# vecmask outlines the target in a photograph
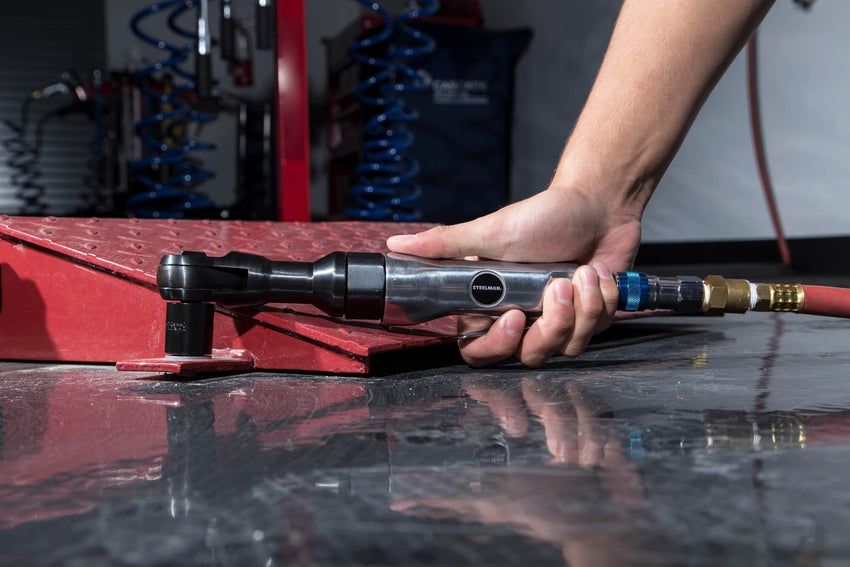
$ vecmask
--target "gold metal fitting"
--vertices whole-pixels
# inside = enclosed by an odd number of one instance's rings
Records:
[[[786,312],[800,312],[804,309],[805,297],[804,290],[802,284],[759,284],[759,287],[763,285],[769,288],[769,299],[765,308],[760,308],[759,304],[755,310],[763,311]],[[761,293],[759,295],[761,299]]]
[[[756,294],[757,296],[755,304],[753,308],[754,311],[769,311],[773,294],[772,287],[770,284],[759,283],[755,284],[756,288]]]
[[[750,285],[747,280],[735,279],[727,279],[718,275],[709,275],[704,278],[704,291],[703,312],[709,315],[715,315],[728,312],[737,313],[744,313],[750,309]]]
[[[756,285],[757,293],[757,300],[753,311],[801,312],[804,306],[805,298],[802,284],[765,284],[761,283]]]
[[[751,302],[751,291],[750,284],[747,280],[739,279],[727,279],[727,290],[728,297],[726,311],[733,313],[744,313],[750,310]]]
[[[728,297],[725,278],[718,275],[709,275],[704,278],[704,297],[702,310],[705,314],[712,315],[718,315],[724,313]]]

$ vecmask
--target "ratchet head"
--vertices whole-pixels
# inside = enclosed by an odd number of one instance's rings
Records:
[[[157,283],[161,297],[171,301],[216,303],[233,306],[272,303],[312,304],[331,315],[342,315],[344,307],[345,277],[345,253],[332,253],[314,262],[277,262],[261,256],[237,252],[231,252],[222,257],[211,257],[201,252],[184,252],[178,255],[167,255],[162,258],[157,274]]]
[[[162,258],[157,274],[157,282],[161,298],[172,301],[217,303],[232,306],[258,305],[268,303],[311,304],[329,315],[358,319],[381,319],[384,307],[384,280],[385,264],[383,254],[333,252],[313,262],[295,262],[273,261],[261,256],[237,252],[232,252],[222,257],[210,257],[202,252],[184,252],[178,255],[168,255]]]

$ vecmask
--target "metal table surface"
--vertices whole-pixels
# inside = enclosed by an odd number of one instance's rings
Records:
[[[371,377],[255,373],[176,383],[151,375],[116,372],[112,367],[5,363],[0,366],[0,565],[516,565],[829,565],[850,563],[850,490],[845,479],[850,461],[850,321],[796,315],[750,314],[720,318],[667,318],[619,322],[577,360],[558,359],[535,371],[514,364],[472,370],[444,351],[427,355],[432,368],[399,367]]]

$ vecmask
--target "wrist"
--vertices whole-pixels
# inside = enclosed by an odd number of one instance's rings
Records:
[[[571,140],[561,157],[549,188],[553,191],[571,193],[579,191],[601,203],[607,211],[609,218],[641,220],[644,211],[660,179],[660,175],[653,174],[651,167],[647,167],[639,152],[632,152],[613,155],[606,155],[591,148],[581,148]]]

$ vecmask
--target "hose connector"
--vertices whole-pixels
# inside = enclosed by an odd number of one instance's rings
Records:
[[[704,295],[702,310],[705,314],[714,315],[725,313],[743,313],[747,311],[802,312],[805,304],[804,290],[802,284],[754,283],[739,279],[728,279],[718,275],[709,275],[703,279]]]
[[[701,279],[693,276],[659,277],[631,271],[617,273],[615,277],[620,295],[618,309],[622,311],[667,310],[673,310],[683,313],[699,313],[703,302],[703,283]]]
[[[805,294],[803,284],[758,284],[769,288],[764,294],[767,298],[766,307],[762,309],[754,308],[755,311],[794,312],[800,313],[804,311],[805,302]]]
[[[752,308],[752,292],[750,284],[747,280],[735,279],[727,279],[718,275],[710,275],[705,277],[703,281],[704,289],[704,295],[702,311],[709,315],[716,315],[729,312],[734,313],[744,313]]]

